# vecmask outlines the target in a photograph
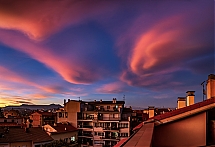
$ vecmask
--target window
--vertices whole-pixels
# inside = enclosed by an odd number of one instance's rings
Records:
[[[113,118],[116,118],[116,114],[113,114]]]
[[[120,133],[120,136],[123,137],[128,137],[128,133]]]
[[[75,137],[73,135],[71,138],[71,141],[75,141]]]
[[[128,128],[128,123],[121,123],[120,122],[119,127],[124,128]]]
[[[110,106],[107,106],[107,109],[110,109]]]
[[[67,142],[68,142],[68,138],[65,138],[64,141]]]
[[[62,113],[60,111],[59,113],[59,118],[63,117],[62,116]]]
[[[102,132],[98,132],[98,136],[104,136],[104,133]]]
[[[4,121],[5,122],[7,122],[6,118]]]

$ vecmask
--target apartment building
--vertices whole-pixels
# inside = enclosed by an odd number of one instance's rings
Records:
[[[119,101],[115,98],[111,101],[89,101],[91,102],[82,101],[68,100],[68,102],[64,101],[64,109],[62,109],[57,112],[57,122],[63,122],[68,121],[74,126],[78,128],[79,132],[78,133],[78,140],[82,147],[89,146],[97,146],[97,147],[101,146],[110,147],[115,145],[121,140],[130,137],[131,124],[130,119],[132,111],[129,112],[124,106],[125,102],[123,101]]]
[[[29,116],[32,121],[33,121],[32,124],[33,127],[40,127],[46,124],[54,125],[52,124],[56,123],[56,113],[48,112],[38,112],[40,111],[36,112],[33,113]]]

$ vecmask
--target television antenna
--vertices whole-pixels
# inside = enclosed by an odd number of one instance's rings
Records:
[[[204,100],[205,90],[204,85],[205,81],[204,80],[201,84],[203,89],[202,93],[203,91],[203,102]]]

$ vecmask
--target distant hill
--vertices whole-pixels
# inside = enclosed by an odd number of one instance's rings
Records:
[[[19,106],[7,106],[2,108],[5,110],[9,110],[13,109],[16,110],[23,109],[38,110],[42,110],[46,111],[49,110],[53,110],[53,109],[55,110],[63,107],[59,104],[42,105],[33,105],[23,104]]]

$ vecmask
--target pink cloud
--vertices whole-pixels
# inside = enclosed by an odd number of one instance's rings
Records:
[[[171,83],[172,76],[169,74],[183,70],[184,71],[191,71],[192,69],[186,65],[186,61],[192,60],[194,58],[201,56],[209,51],[211,47],[211,42],[209,42],[207,38],[203,37],[204,33],[209,31],[212,23],[208,18],[197,18],[200,16],[194,16],[196,13],[192,13],[186,16],[182,12],[182,14],[171,17],[160,19],[155,25],[150,27],[146,32],[145,28],[140,35],[134,42],[128,62],[128,69],[125,69],[121,76],[121,80],[126,82],[130,85],[143,86],[159,85],[168,81],[168,85],[180,85],[180,83]],[[196,24],[198,20],[202,20],[202,24]],[[195,20],[193,22],[189,19],[193,18]],[[131,36],[133,34],[128,34]],[[195,28],[193,25],[195,24]]]

